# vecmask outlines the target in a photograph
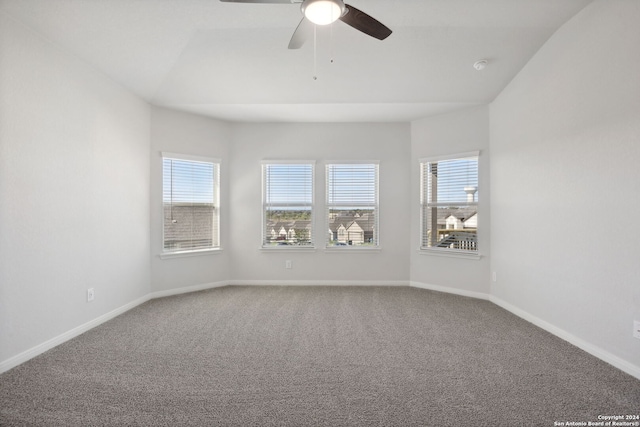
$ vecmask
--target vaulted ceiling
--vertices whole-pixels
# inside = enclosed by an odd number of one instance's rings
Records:
[[[257,4],[225,3],[213,0],[0,0],[0,10],[91,65],[136,94],[154,104],[230,120],[249,121],[404,121],[491,102],[556,30],[592,0],[346,0],[350,4],[374,17],[394,31],[384,42],[369,37],[338,21],[329,27],[318,27],[315,46],[312,39],[299,50],[286,49],[290,39],[301,18],[300,4]],[[472,66],[478,59],[488,59],[488,67],[477,72]]]

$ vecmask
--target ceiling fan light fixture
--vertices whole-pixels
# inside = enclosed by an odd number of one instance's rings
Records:
[[[343,14],[345,7],[343,2],[339,0],[306,0],[301,4],[301,9],[305,17],[310,21],[317,25],[327,25],[339,19]]]

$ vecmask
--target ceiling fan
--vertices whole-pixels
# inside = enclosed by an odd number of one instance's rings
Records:
[[[386,39],[392,32],[390,29],[369,15],[361,11],[350,5],[345,4],[343,0],[220,0],[221,2],[267,4],[293,4],[301,3],[301,9],[303,16],[290,41],[288,49],[297,49],[301,47],[309,37],[314,24],[319,25],[326,25],[336,21],[338,19],[356,29],[372,37],[382,40]]]

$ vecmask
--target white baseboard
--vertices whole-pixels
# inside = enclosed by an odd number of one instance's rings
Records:
[[[218,281],[220,282],[215,282],[184,287],[179,288],[175,288],[167,290],[153,292],[148,295],[149,299],[153,299],[165,297],[187,293],[228,286],[230,281]]]
[[[562,339],[594,356],[625,372],[634,377],[640,379],[640,367],[635,365],[608,352],[578,337],[539,318],[495,296],[490,296],[490,301],[521,318]]]
[[[360,280],[232,280],[227,283],[233,286],[307,286],[400,286],[409,286],[410,281],[382,281]]]
[[[149,294],[135,300],[68,331],[44,342],[4,361],[0,362],[0,373],[5,372],[45,352],[77,336],[94,328],[107,321],[112,319],[125,312],[149,300]]]
[[[411,281],[409,286],[423,289],[430,290],[447,293],[468,297],[484,300],[489,300],[489,294],[479,292],[471,291],[455,288],[436,285],[427,284],[419,282]]]

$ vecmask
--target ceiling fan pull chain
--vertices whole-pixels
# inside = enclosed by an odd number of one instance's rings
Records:
[[[316,28],[317,30],[317,25],[314,24],[314,65],[313,76],[313,80],[317,80],[317,33]]]
[[[334,62],[334,42],[333,33],[334,23],[333,21],[330,25],[330,63],[333,64]]]

